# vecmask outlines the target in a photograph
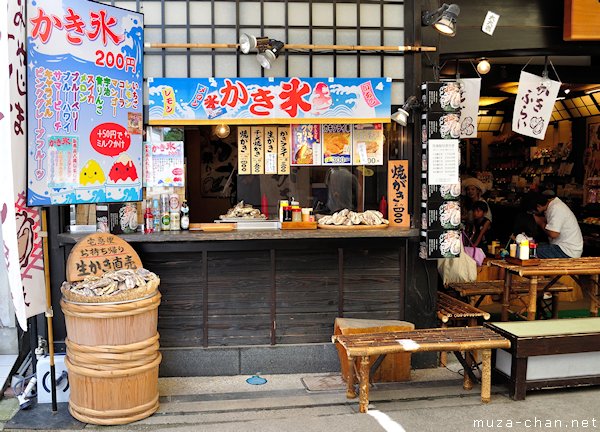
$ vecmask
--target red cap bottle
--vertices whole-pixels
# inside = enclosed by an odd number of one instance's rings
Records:
[[[382,196],[381,200],[379,204],[379,212],[383,214],[383,217],[387,219],[388,208],[388,204],[385,196]]]

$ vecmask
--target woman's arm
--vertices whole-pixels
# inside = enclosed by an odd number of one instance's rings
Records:
[[[474,247],[478,247],[486,232],[490,230],[491,226],[491,223],[488,219],[481,228],[480,232],[477,238],[473,241],[473,245]]]

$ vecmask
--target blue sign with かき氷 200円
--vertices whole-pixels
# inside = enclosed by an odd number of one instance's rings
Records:
[[[27,59],[29,65],[27,82],[28,112],[28,182],[27,201],[30,206],[102,202],[135,201],[142,199],[142,151],[143,15],[138,13],[94,2],[83,2],[76,0],[29,0],[27,5],[28,15],[27,26],[28,30]]]

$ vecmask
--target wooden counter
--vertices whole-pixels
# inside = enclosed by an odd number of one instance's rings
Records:
[[[387,228],[371,230],[243,230],[228,232],[180,231],[148,234],[137,233],[118,236],[133,246],[147,269],[156,272],[161,278],[160,291],[163,297],[159,313],[158,329],[161,336],[161,348],[200,348],[213,347],[329,343],[335,317],[406,320],[421,326],[435,326],[435,305],[421,300],[434,297],[437,276],[435,269],[425,270],[429,263],[418,258],[418,229]],[[63,233],[56,237],[66,254],[83,235]]]

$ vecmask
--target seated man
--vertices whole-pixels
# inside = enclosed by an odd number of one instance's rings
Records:
[[[537,224],[543,229],[549,239],[550,244],[540,244],[537,248],[537,256],[540,258],[580,258],[583,250],[583,237],[576,217],[567,205],[557,197],[550,195],[538,194],[534,202],[537,212],[534,216]]]

